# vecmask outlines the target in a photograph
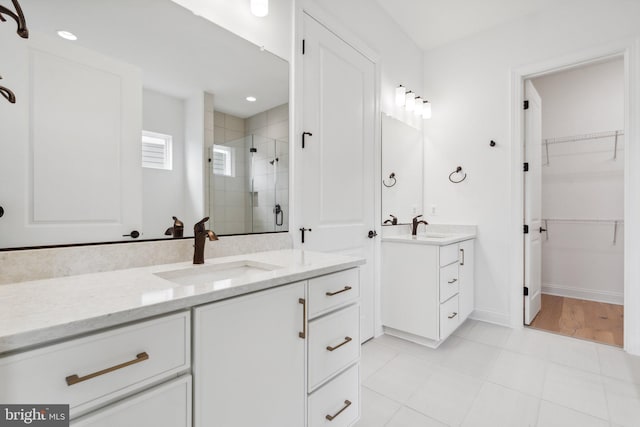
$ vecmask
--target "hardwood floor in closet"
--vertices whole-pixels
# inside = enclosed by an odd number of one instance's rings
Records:
[[[622,347],[623,343],[623,323],[624,319],[623,306],[619,305],[542,294],[542,308],[530,326],[536,328],[574,337]]]

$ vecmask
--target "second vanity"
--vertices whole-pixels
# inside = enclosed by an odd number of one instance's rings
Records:
[[[414,236],[407,234],[383,235],[382,244],[382,321],[385,333],[434,348],[439,346],[449,335],[467,319],[474,309],[474,251],[475,227],[471,226],[445,227],[428,225],[427,232]]]
[[[169,427],[242,426],[317,426],[333,420],[331,425],[348,426],[356,422],[360,415],[359,366],[360,351],[359,314],[360,279],[358,266],[365,262],[357,258],[292,250],[283,250],[207,260],[203,267],[183,263],[20,283],[0,287],[0,299],[7,308],[0,316],[0,403],[69,404],[72,427],[142,426]]]

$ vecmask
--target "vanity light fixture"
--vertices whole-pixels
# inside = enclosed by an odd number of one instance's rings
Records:
[[[410,112],[414,110],[416,102],[415,101],[415,93],[411,91],[406,92],[405,102],[405,106],[406,110]]]
[[[64,39],[72,41],[76,41],[78,38],[75,34],[69,31],[65,30],[61,30],[57,31],[58,36]]]
[[[246,100],[249,102],[254,102],[258,99],[257,98],[252,96],[248,96],[247,98],[246,96]]]
[[[429,101],[425,100],[423,103],[422,116],[423,119],[430,119],[432,116],[432,111],[431,104]]]
[[[398,107],[401,107],[405,105],[405,98],[406,90],[404,86],[403,85],[399,85],[396,89],[395,94],[395,102]]]
[[[264,17],[268,15],[269,11],[269,0],[251,0],[250,5],[251,10],[252,14],[258,17]]]

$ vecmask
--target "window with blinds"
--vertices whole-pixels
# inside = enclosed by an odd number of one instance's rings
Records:
[[[232,147],[218,145],[214,145],[213,149],[212,170],[214,175],[228,176],[230,177],[234,176],[233,163],[233,151]]]
[[[172,170],[172,136],[148,131],[142,131],[142,167],[148,168],[168,170]]]

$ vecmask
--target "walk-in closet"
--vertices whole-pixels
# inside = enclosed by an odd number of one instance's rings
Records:
[[[541,173],[541,193],[542,215],[540,233],[542,252],[542,308],[530,326],[547,330],[557,333],[619,346],[623,346],[624,260],[624,141],[625,135],[624,58],[618,57],[531,79],[540,96],[542,108]]]

